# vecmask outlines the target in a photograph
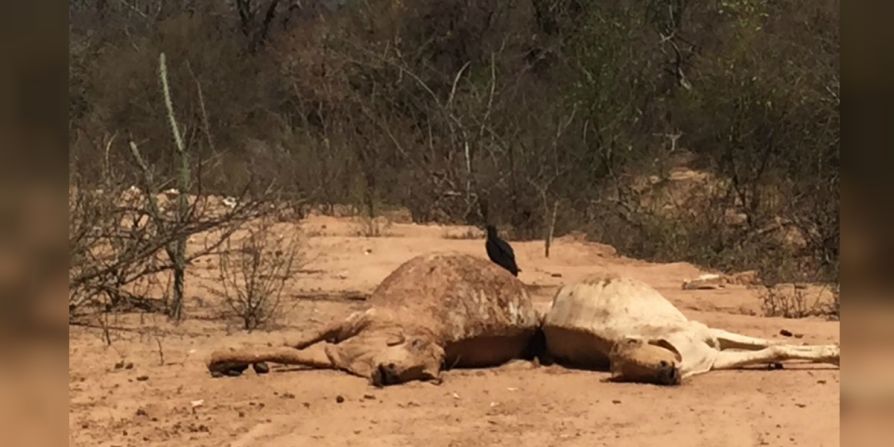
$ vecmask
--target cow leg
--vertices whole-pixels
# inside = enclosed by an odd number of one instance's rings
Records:
[[[344,320],[331,323],[314,332],[309,336],[297,340],[284,342],[284,345],[296,349],[304,349],[319,342],[324,341],[331,343],[338,343],[359,333],[362,329],[368,325],[371,315],[369,311],[364,312],[355,312],[350,315]]]
[[[712,328],[710,330],[711,335],[719,341],[721,350],[728,349],[755,350],[761,350],[779,344],[778,342],[739,334],[720,329]]]
[[[809,346],[783,345],[779,344],[755,351],[723,351],[719,352],[711,369],[733,369],[751,365],[765,364],[793,360],[804,360],[814,363],[825,363],[840,365],[840,345],[817,345]]]
[[[213,376],[232,375],[237,375],[246,369],[248,365],[256,365],[268,362],[290,365],[305,366],[316,369],[335,369],[325,352],[323,346],[315,346],[304,350],[299,350],[288,347],[271,347],[234,349],[215,351],[208,362],[208,369]]]

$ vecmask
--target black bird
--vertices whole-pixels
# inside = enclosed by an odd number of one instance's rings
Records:
[[[499,265],[509,271],[513,276],[517,276],[520,270],[516,264],[514,252],[510,245],[505,241],[499,238],[495,226],[487,224],[486,229],[487,233],[486,248],[487,253],[491,261]]]

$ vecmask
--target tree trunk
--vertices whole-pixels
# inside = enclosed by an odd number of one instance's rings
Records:
[[[545,257],[549,258],[550,247],[553,239],[558,207],[559,202],[558,199],[554,202],[554,206],[552,212],[552,216],[550,220],[547,228],[547,232],[545,240]]]

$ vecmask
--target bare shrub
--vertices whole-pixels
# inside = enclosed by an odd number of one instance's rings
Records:
[[[823,299],[824,289],[817,293],[813,294],[805,287],[796,285],[784,286],[778,285],[774,287],[767,287],[760,293],[761,305],[764,316],[791,318],[802,318],[814,316],[819,316],[837,319],[839,314],[839,294],[837,285],[831,289],[831,299]]]
[[[249,224],[245,230],[246,234],[236,241],[234,236],[224,243],[224,249],[219,252],[219,277],[221,289],[211,289],[212,292],[223,298],[230,314],[242,321],[243,328],[250,331],[269,323],[279,315],[282,295],[287,286],[301,268],[303,259],[303,236],[292,228],[285,232],[277,231],[271,218],[263,218]]]
[[[176,321],[181,320],[187,267],[193,260],[212,252],[244,222],[263,211],[259,205],[266,201],[246,196],[248,188],[244,188],[239,199],[231,198],[230,205],[222,209],[202,193],[201,170],[204,159],[192,155],[175,117],[168,81],[165,53],[159,55],[159,78],[174,142],[174,158],[178,166],[172,178],[159,178],[156,166],[150,162],[133,139],[129,140],[124,150],[114,145],[116,134],[104,134],[101,140],[94,143],[101,154],[101,170],[98,181],[83,171],[77,151],[72,158],[72,175],[69,188],[69,244],[72,262],[69,271],[69,314],[73,315],[86,304],[108,312],[123,303],[150,311],[163,310]],[[164,273],[170,274],[173,284],[170,299],[161,300],[161,309],[157,309],[159,300],[148,300],[148,291],[134,293],[133,287]],[[218,229],[215,240],[206,243],[201,249],[188,253],[188,242],[193,235]],[[139,173],[139,187],[134,185],[125,188],[128,168],[121,168],[120,152],[129,153],[130,171]],[[161,190],[174,183],[178,188]],[[266,198],[270,193],[269,189],[259,197]]]
[[[197,259],[212,253],[235,231],[245,222],[263,212],[259,200],[242,197],[238,205],[231,209],[219,210],[209,206],[209,196],[189,196],[182,217],[172,216],[174,210],[166,205],[163,195],[147,194],[145,189],[123,187],[127,184],[112,171],[101,181],[105,188],[89,189],[79,186],[79,174],[73,173],[74,184],[70,187],[69,204],[69,249],[71,261],[69,271],[69,314],[75,318],[98,311],[102,312],[139,310],[149,312],[169,312],[171,306],[168,283],[175,266],[173,259],[164,252],[179,240],[189,240],[200,234],[206,235],[203,245],[188,251],[183,251],[183,265],[189,265]]]

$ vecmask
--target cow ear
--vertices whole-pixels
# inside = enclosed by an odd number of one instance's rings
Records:
[[[386,339],[386,345],[390,347],[391,346],[395,346],[401,344],[405,342],[405,338],[403,334],[402,333],[399,333],[391,335]]]
[[[680,352],[667,340],[662,338],[663,339],[654,339],[649,341],[649,344],[667,349],[674,353],[674,356],[679,364],[682,360],[682,356]]]

